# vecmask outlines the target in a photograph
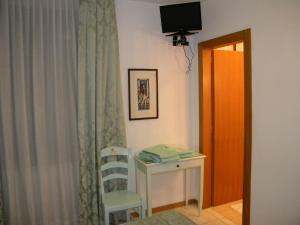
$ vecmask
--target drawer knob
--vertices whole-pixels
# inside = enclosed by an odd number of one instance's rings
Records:
[[[178,168],[181,166],[178,164],[177,167]]]

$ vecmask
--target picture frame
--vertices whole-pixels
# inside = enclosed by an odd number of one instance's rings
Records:
[[[158,119],[159,115],[158,92],[158,69],[128,69],[128,85],[129,107],[129,120]]]

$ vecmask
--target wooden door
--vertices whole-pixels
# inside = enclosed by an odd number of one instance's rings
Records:
[[[213,50],[213,111],[214,115],[213,120],[213,185],[212,201],[214,206],[237,200],[242,199],[243,187],[243,175],[244,143],[244,67],[243,52],[227,51]]]

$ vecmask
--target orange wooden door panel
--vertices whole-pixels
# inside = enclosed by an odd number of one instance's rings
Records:
[[[202,101],[203,107],[203,117],[202,121],[203,129],[203,137],[202,141],[203,151],[202,153],[206,155],[204,167],[204,189],[203,204],[203,208],[209,208],[212,204],[212,159],[212,129],[213,131],[212,124],[212,96],[211,63],[211,58],[212,56],[210,48],[209,50],[203,50],[202,55],[203,65],[202,63],[203,69],[203,81],[202,79],[203,91]]]
[[[214,114],[213,125],[214,133],[213,140],[214,146],[213,159],[213,193],[212,197],[214,206],[241,199],[243,191],[243,170],[244,148],[244,68],[243,53],[241,52],[215,50],[213,53],[213,78],[214,98],[213,108]]]

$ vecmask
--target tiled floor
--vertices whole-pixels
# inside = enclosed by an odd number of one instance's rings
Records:
[[[242,215],[241,213],[242,201],[236,201],[238,202],[234,202],[219,206],[203,210],[200,216],[198,216],[197,209],[195,205],[191,205],[184,207],[182,207],[175,210],[183,214],[199,225],[242,225]]]

